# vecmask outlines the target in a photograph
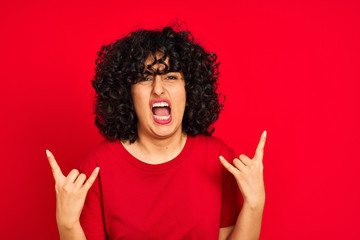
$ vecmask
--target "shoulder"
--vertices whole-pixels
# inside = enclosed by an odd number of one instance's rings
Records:
[[[93,170],[94,169],[99,166],[101,168],[104,163],[103,159],[105,159],[112,155],[114,155],[114,153],[113,149],[115,149],[115,146],[119,144],[120,143],[115,142],[111,142],[106,140],[102,140],[101,142],[97,143],[94,147],[90,149],[81,162],[79,167],[80,171],[86,174],[86,175],[90,174]]]
[[[206,145],[210,145],[216,147],[225,148],[229,148],[229,146],[221,139],[215,136],[208,136],[200,134],[194,137],[196,143]]]
[[[226,156],[231,156],[231,157],[235,156],[235,153],[232,148],[227,145],[223,140],[219,138],[214,136],[210,136],[202,135],[198,135],[194,137],[195,146],[199,147],[203,147],[207,149],[209,151],[215,151],[220,153],[218,154],[222,154]]]

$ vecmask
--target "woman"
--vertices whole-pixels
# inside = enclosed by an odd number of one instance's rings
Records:
[[[67,177],[63,176],[52,154],[47,150],[48,158],[55,178],[57,199],[57,222],[61,239],[259,239],[261,222],[265,199],[262,162],[266,131],[262,135],[255,156],[251,159],[244,155],[236,156],[233,150],[218,138],[210,136],[214,130],[209,127],[217,120],[222,107],[216,89],[219,63],[216,63],[216,55],[205,52],[203,48],[194,42],[190,32],[175,32],[171,27],[166,27],[161,31],[138,30],[107,46],[103,46],[96,61],[96,73],[92,84],[96,91],[95,122],[105,140],[93,149],[80,167],[81,174],[76,170],[72,170]]]

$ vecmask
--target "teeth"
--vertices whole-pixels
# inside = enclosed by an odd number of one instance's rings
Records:
[[[158,103],[154,103],[153,106],[154,107],[169,107],[168,103],[166,102],[156,102]]]
[[[159,120],[168,120],[170,117],[170,115],[166,116],[160,116],[154,115],[155,118]]]

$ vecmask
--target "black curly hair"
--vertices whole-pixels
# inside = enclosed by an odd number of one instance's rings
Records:
[[[143,64],[150,54],[155,58],[156,53],[162,53],[163,57],[157,61],[164,64],[166,69],[159,74],[164,74],[168,72],[182,72],[184,76],[187,104],[182,123],[182,131],[191,136],[199,134],[210,135],[214,132],[214,127],[210,127],[218,118],[223,106],[219,101],[220,94],[216,93],[217,87],[218,71],[219,63],[216,54],[206,52],[203,47],[195,43],[192,34],[188,31],[174,31],[172,27],[165,27],[161,30],[138,30],[128,34],[114,43],[102,46],[101,50],[97,53],[98,57],[95,61],[95,76],[91,82],[95,92],[95,124],[99,129],[104,138],[110,141],[122,141],[129,140],[132,144],[137,138],[137,119],[131,95],[131,85],[136,83],[148,72]],[[169,67],[163,62],[169,56]]]

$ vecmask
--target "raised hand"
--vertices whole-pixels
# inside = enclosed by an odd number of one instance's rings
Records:
[[[95,168],[91,175],[85,183],[86,175],[82,173],[79,175],[79,171],[75,169],[71,170],[67,177],[64,176],[53,155],[50,151],[46,150],[47,157],[49,161],[55,181],[56,201],[56,216],[57,224],[59,229],[70,229],[78,224],[79,224],[80,215],[85,201],[86,195],[88,191],[94,182],[97,176],[99,171],[99,167]]]
[[[263,159],[264,149],[266,138],[266,131],[264,131],[261,137],[254,156],[252,159],[243,154],[233,160],[233,166],[226,160],[221,156],[219,157],[220,161],[225,168],[231,173],[232,173],[236,180],[242,194],[244,198],[244,204],[248,204],[252,208],[261,209],[264,207],[265,199],[265,192],[263,176]]]

